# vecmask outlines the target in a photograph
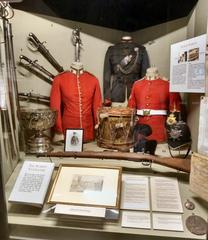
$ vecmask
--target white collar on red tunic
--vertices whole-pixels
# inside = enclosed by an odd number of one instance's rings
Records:
[[[71,72],[77,75],[81,75],[83,72],[83,68],[84,70],[83,65],[82,63],[78,61],[79,62],[76,61],[74,62],[72,62],[71,65]]]
[[[71,67],[70,71],[74,74],[79,75],[83,74],[84,73],[84,69],[82,69],[78,70]]]

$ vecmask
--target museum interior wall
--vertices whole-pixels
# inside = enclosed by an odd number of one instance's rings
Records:
[[[81,28],[81,36],[83,44],[83,48],[81,51],[81,60],[84,64],[86,70],[94,74],[99,80],[102,86],[103,63],[106,50],[111,43],[99,37],[100,36],[99,32],[104,32],[112,37],[112,41],[117,41],[113,38],[120,39],[122,35],[122,32],[114,30],[103,29],[103,28],[61,19],[53,18],[47,18],[47,16],[34,15],[23,11],[16,10],[13,22],[14,45],[16,60],[18,61],[19,56],[22,54],[33,60],[38,60],[38,63],[43,66],[56,76],[57,72],[38,52],[30,51],[27,46],[27,37],[30,32],[33,32],[42,41],[46,41],[45,45],[50,52],[64,69],[66,70],[70,68],[70,64],[74,61],[74,47],[71,40],[72,34],[72,30],[77,27]],[[19,91],[26,91],[33,90],[33,92],[45,95],[49,95],[51,86],[47,83],[41,80],[34,75],[30,74],[23,77],[17,70],[18,78]],[[98,36],[94,36],[87,33],[94,29]]]
[[[22,11],[16,9],[15,16],[12,22],[13,26],[15,55],[17,62],[20,55],[22,54],[27,56],[33,60],[37,59],[39,63],[54,74],[56,73],[51,65],[37,52],[33,52],[28,49],[26,40],[29,33],[32,32],[36,34],[41,41],[46,41],[46,46],[57,60],[65,69],[69,69],[71,63],[74,59],[74,47],[71,41],[72,30],[76,27],[80,27],[83,44],[83,48],[81,51],[81,60],[84,64],[86,70],[94,74],[99,79],[100,85],[102,88],[103,74],[103,66],[105,54],[109,46],[120,41],[123,35],[132,35],[134,41],[143,44],[147,49],[150,60],[150,64],[158,67],[162,76],[169,78],[169,72],[170,44],[186,39],[187,27],[185,24],[187,19],[182,19],[163,24],[136,32],[132,34],[120,31],[76,22],[39,15],[36,15]],[[23,76],[17,71],[19,91],[28,91],[33,90],[34,93],[44,94],[48,95],[50,91],[50,85],[29,73]],[[158,36],[158,29],[162,30]],[[155,32],[157,36],[153,36]],[[163,53],[161,58],[161,52]]]
[[[170,45],[174,43],[179,42],[186,39],[188,17],[182,18],[154,26],[137,31],[133,33],[133,37],[135,41],[145,46],[149,55],[150,61],[150,66],[156,66],[160,72],[161,75],[169,79],[170,71]]]

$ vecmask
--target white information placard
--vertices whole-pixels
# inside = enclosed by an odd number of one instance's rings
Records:
[[[207,136],[208,130],[208,97],[202,97],[200,103],[200,108],[199,125],[198,143],[198,151],[200,154],[204,154],[204,155],[208,156],[208,134]]]
[[[178,231],[184,231],[183,228],[183,224],[182,215],[180,214],[176,214],[158,213],[153,213],[152,217],[153,225],[153,229],[161,230]]]
[[[72,205],[56,204],[56,206],[54,212],[56,214],[73,215],[79,216],[94,217],[104,218],[105,217],[106,209],[104,208],[95,207],[81,206]]]
[[[147,176],[141,176],[130,174],[123,174],[122,177],[122,183],[121,202],[121,209],[141,210],[150,210],[149,190],[149,181]]]
[[[55,165],[54,163],[46,162],[29,161],[25,161],[18,176],[16,181],[9,198],[9,202],[28,204],[41,207],[43,205],[44,201],[48,188],[51,178]]]
[[[184,92],[197,93],[201,93],[205,92],[205,65],[206,43],[206,34],[190,39],[177,43],[171,45],[170,73],[170,92]]]
[[[160,177],[151,177],[150,180],[151,191],[152,207],[152,211],[168,212],[183,213],[183,209],[179,190],[178,181],[176,178]]]
[[[122,216],[121,226],[124,227],[137,228],[150,229],[151,227],[151,222],[150,213],[148,212],[129,211],[128,211],[123,211]]]

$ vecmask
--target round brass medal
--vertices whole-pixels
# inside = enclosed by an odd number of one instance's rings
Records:
[[[191,215],[193,216],[189,216],[186,220],[186,226],[188,230],[192,233],[196,235],[203,235],[207,233],[207,223],[202,217],[195,215]]]

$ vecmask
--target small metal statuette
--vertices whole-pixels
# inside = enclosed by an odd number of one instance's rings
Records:
[[[187,200],[184,205],[188,210],[192,210],[195,209],[195,204],[188,199]]]
[[[82,43],[80,36],[80,30],[77,28],[73,30],[72,33],[72,42],[75,47],[75,62],[80,62],[80,50]]]
[[[207,233],[207,224],[205,220],[201,217],[194,214],[190,216],[186,219],[186,226],[188,230],[192,233],[196,235],[203,235]]]

